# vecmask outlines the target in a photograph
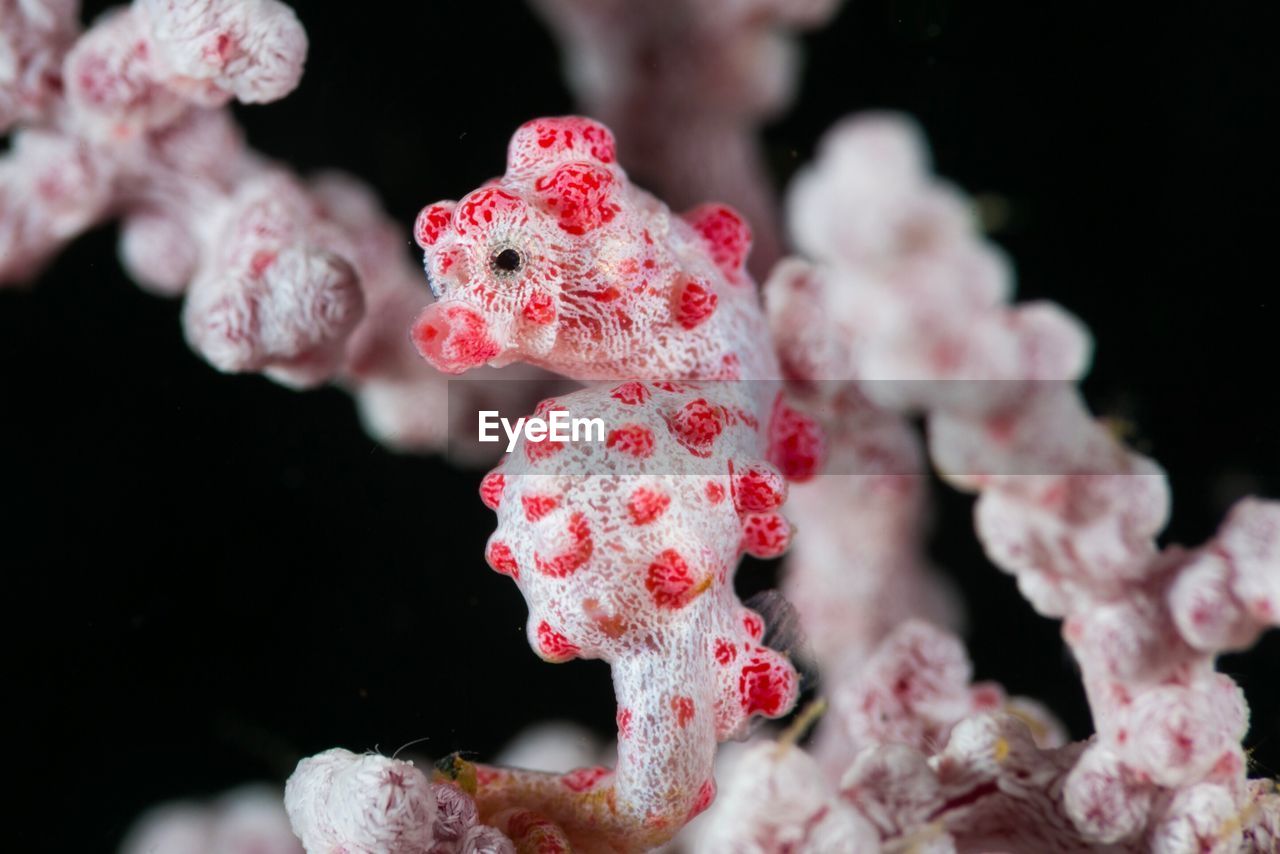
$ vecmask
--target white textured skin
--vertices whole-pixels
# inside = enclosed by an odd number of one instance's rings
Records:
[[[573,417],[600,417],[609,430],[645,431],[653,452],[635,456],[618,443],[611,447],[581,441],[546,450],[523,441],[487,480],[488,500],[497,505],[498,527],[488,546],[493,567],[514,577],[529,605],[528,633],[531,646],[545,659],[602,658],[611,663],[619,708],[618,766],[613,776],[617,813],[639,827],[654,816],[677,828],[692,810],[711,774],[716,742],[742,734],[753,714],[779,715],[791,707],[797,690],[797,675],[784,656],[759,644],[763,621],[742,606],[732,590],[732,578],[755,517],[769,514],[736,509],[733,495],[740,493],[731,471],[757,470],[764,445],[759,428],[731,415],[703,455],[690,452],[670,426],[689,405],[707,401],[729,413],[751,406],[744,386],[689,385],[673,391],[647,385],[643,401],[629,396],[638,383],[576,391],[549,404]]]
[[[704,841],[719,822],[718,815],[725,809],[725,798],[719,793],[707,810],[690,821],[671,842],[657,850],[665,854],[694,854],[705,849]],[[751,749],[761,742],[771,741],[777,735],[769,724],[758,728],[746,741],[728,741],[719,746],[715,760],[714,773],[717,781],[732,781],[736,779],[736,770],[741,761]]]
[[[303,849],[289,824],[278,789],[264,786],[249,786],[230,792],[207,804],[187,803],[166,804],[153,809],[138,819],[119,850],[119,854],[302,854]]]

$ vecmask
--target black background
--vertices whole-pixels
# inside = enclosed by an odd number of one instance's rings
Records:
[[[349,400],[335,389],[296,395],[259,378],[220,376],[189,353],[181,340],[177,304],[141,294],[116,265],[111,226],[79,239],[29,291],[0,294],[0,559],[6,571],[6,703],[20,721],[9,727],[10,777],[23,795],[5,838],[16,850],[110,850],[136,812],[162,798],[211,793],[247,779],[283,779],[299,756],[333,745],[387,750],[429,736],[418,749],[437,756],[459,748],[488,754],[526,723],[560,715],[610,734],[614,707],[604,663],[541,664],[526,646],[519,592],[482,561],[492,517],[474,495],[478,475],[383,450],[361,433]],[[1272,259],[1273,141],[1262,133],[1275,79],[1261,68],[1275,41],[1255,12],[1228,4],[1147,13],[1121,4],[854,0],[831,27],[806,39],[810,59],[795,109],[766,131],[770,160],[780,184],[810,156],[819,133],[844,113],[876,106],[914,113],[930,134],[939,170],[972,192],[998,192],[1012,203],[1013,220],[997,237],[1018,264],[1021,296],[1054,298],[1087,321],[1099,343],[1087,392],[1096,410],[1134,423],[1134,443],[1171,470],[1175,505],[1166,540],[1194,544],[1211,534],[1229,503],[1249,491],[1280,498],[1280,423],[1274,374],[1278,305]],[[296,3],[312,43],[302,87],[280,104],[238,110],[254,145],[304,171],[338,166],[371,181],[406,230],[422,203],[460,195],[500,171],[508,134],[526,118],[572,110],[550,37],[521,3]],[[932,553],[964,587],[973,618],[969,640],[978,675],[1049,702],[1081,737],[1089,724],[1075,672],[1052,622],[1037,617],[982,555],[969,527],[969,500],[940,487]],[[1251,654],[1224,659],[1253,703],[1256,775],[1280,770],[1280,636],[1273,632]],[[739,573],[744,592],[771,586],[772,566],[751,563]]]

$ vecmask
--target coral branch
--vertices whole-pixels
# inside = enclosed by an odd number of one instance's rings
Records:
[[[756,131],[762,123],[780,113],[792,99],[799,70],[794,31],[820,26],[834,14],[839,0],[754,0],[744,3],[669,0],[640,4],[619,0],[540,0],[535,4],[561,41],[568,80],[584,110],[614,129],[619,135],[621,160],[639,181],[676,208],[690,206],[708,199],[720,199],[741,210],[757,235],[752,268],[757,275],[765,275],[781,253],[774,194],[765,170]]]
[[[789,505],[793,514],[807,523],[786,561],[782,590],[797,611],[815,663],[830,691],[831,712],[819,722],[815,755],[829,774],[837,778],[855,757],[858,745],[843,722],[861,713],[845,705],[851,696],[838,688],[858,680],[871,654],[894,628],[914,617],[953,627],[961,622],[958,596],[929,566],[922,549],[928,480],[921,441],[909,422],[899,414],[875,406],[852,384],[818,383],[799,393],[805,407],[821,421],[828,442],[824,474],[793,488]]]
[[[1064,618],[1063,634],[1081,667],[1098,734],[1063,779],[1064,845],[1145,840],[1157,849],[1219,829],[1218,842],[1239,836],[1222,825],[1244,807],[1246,767],[1238,744],[1247,729],[1247,711],[1238,687],[1212,667],[1215,653],[1251,644],[1263,628],[1277,624],[1276,578],[1280,577],[1280,505],[1250,499],[1235,508],[1216,539],[1198,550],[1158,549],[1153,540],[1168,515],[1168,483],[1156,464],[1123,448],[1108,428],[1089,415],[1072,383],[1084,372],[1091,343],[1080,324],[1054,305],[1007,306],[1008,278],[994,251],[978,239],[953,191],[928,179],[922,145],[910,127],[883,116],[842,124],[827,138],[818,165],[796,180],[791,213],[799,240],[822,264],[783,267],[767,286],[776,319],[805,318],[804,336],[791,325],[777,328],[784,363],[803,372],[803,378],[856,380],[869,399],[892,410],[925,412],[932,460],[943,476],[962,489],[979,491],[975,524],[992,561],[1018,578],[1020,588],[1041,614]],[[1204,827],[1183,826],[1196,809],[1213,816]],[[1018,817],[1009,816],[1006,833],[1014,834]]]
[[[16,125],[43,125],[56,109],[62,87],[60,68],[63,57],[78,33],[79,3],[74,0],[47,0],[40,2],[25,0],[3,0],[0,4],[0,134],[6,133]]]
[[[411,763],[373,754],[357,755],[340,748],[303,760],[289,780],[285,793],[285,804],[292,827],[308,852],[347,852],[361,854],[514,854],[515,846],[495,827],[478,823],[476,805],[469,795],[450,782],[432,782]]]
[[[143,288],[168,296],[187,295],[182,318],[188,341],[211,365],[228,372],[259,372],[294,388],[334,381],[353,392],[369,432],[393,446],[417,450],[442,449],[448,431],[445,380],[418,359],[405,329],[430,298],[404,251],[404,230],[384,214],[370,191],[353,179],[331,174],[306,182],[248,148],[224,103],[272,101],[289,93],[298,83],[307,46],[305,33],[289,8],[273,0],[230,2],[207,0],[139,0],[131,6],[111,11],[74,42],[74,4],[19,4],[15,13],[4,3],[5,33],[19,62],[12,85],[0,69],[0,124],[22,122],[12,151],[0,158],[0,285],[30,281],[68,241],[109,216],[121,219],[120,255],[128,272]],[[531,405],[541,389],[534,382],[485,388],[486,395],[510,393],[513,407]]]

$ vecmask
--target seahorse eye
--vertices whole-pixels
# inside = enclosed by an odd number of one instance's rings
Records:
[[[506,247],[495,252],[491,257],[491,266],[495,274],[503,277],[512,276],[521,270],[524,260],[520,252],[514,248]]]

